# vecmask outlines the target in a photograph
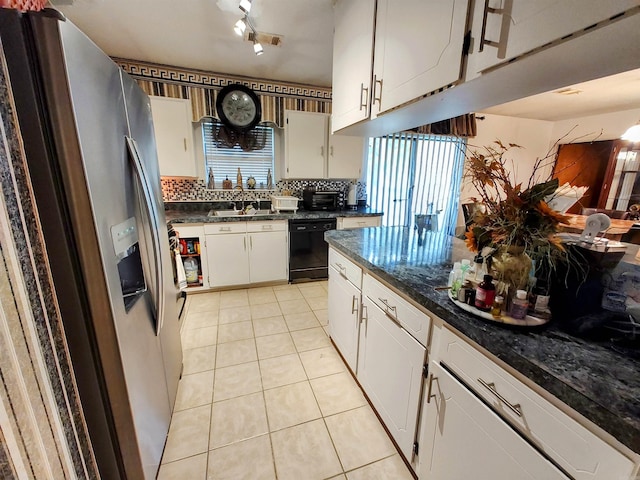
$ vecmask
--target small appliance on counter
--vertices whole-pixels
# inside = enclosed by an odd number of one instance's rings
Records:
[[[305,210],[318,211],[335,211],[340,209],[342,196],[341,192],[335,191],[318,191],[312,188],[306,188],[303,191],[303,205]]]

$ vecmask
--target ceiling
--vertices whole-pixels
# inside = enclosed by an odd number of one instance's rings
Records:
[[[331,83],[333,28],[332,0],[253,0],[250,19],[258,32],[283,35],[282,44],[277,47],[264,45],[264,55],[256,56],[251,43],[234,34],[233,26],[242,16],[237,0],[50,0],[50,4],[59,10],[83,31],[110,56],[215,72],[328,87]]]
[[[110,56],[220,73],[322,86],[331,86],[333,23],[332,6],[335,0],[253,0],[251,15],[252,22],[258,31],[283,36],[281,46],[264,45],[264,55],[256,56],[251,44],[233,33],[233,24],[242,17],[236,0],[50,0],[51,4],[60,10]],[[486,109],[485,113],[553,121],[640,108],[640,69],[607,78],[572,86],[582,92],[578,94],[564,95],[550,92]]]

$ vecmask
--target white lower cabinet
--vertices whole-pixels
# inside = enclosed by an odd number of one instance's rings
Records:
[[[271,232],[266,231],[248,233],[249,249],[249,261],[250,283],[257,283],[281,280],[286,280],[288,276],[288,248],[287,231],[281,231]]]
[[[264,282],[286,280],[288,272],[288,234],[286,220],[257,222],[230,222],[205,225],[209,279],[209,285],[213,288]]]
[[[250,283],[248,252],[247,247],[247,239],[245,233],[232,233],[221,235],[207,235],[206,239],[208,250],[209,283],[211,287],[219,287],[235,285],[241,285]]]
[[[330,300],[328,306],[329,334],[351,371],[356,373],[358,349],[361,293],[359,289],[347,279],[346,274],[330,263],[329,268],[329,279],[328,283]]]
[[[357,375],[359,382],[396,442],[406,459],[411,460],[415,438],[423,376],[423,366],[426,360],[426,348],[416,340],[394,320],[384,312],[372,301],[363,294],[362,309],[363,319],[361,323]]]
[[[424,427],[427,432],[421,444],[421,455],[422,461],[419,476],[421,480],[431,479],[436,480],[485,479],[498,480],[570,480],[549,461],[538,453],[534,448],[499,417],[479,400],[462,384],[439,365],[432,361],[430,371],[434,378],[431,388],[431,399]],[[429,445],[430,452],[424,452]]]
[[[542,479],[605,480],[634,478],[635,463],[583,425],[509,373],[462,338],[443,327],[433,337],[438,346],[431,358],[424,402],[420,441],[420,455],[419,478],[423,480],[454,480],[472,478],[499,480],[535,480]]]

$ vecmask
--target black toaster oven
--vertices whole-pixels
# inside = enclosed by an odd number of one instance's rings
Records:
[[[305,210],[312,210],[333,211],[341,209],[341,203],[343,195],[341,192],[335,191],[325,191],[303,190],[303,205]]]

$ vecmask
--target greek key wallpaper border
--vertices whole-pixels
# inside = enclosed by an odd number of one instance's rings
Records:
[[[193,121],[197,122],[206,117],[218,117],[214,109],[218,91],[228,84],[240,83],[253,89],[260,97],[262,106],[263,122],[274,124],[279,127],[284,127],[284,110],[292,110],[322,113],[331,113],[331,88],[298,84],[209,72],[118,58],[112,59],[126,72],[131,75],[148,95],[187,99],[191,101]]]

